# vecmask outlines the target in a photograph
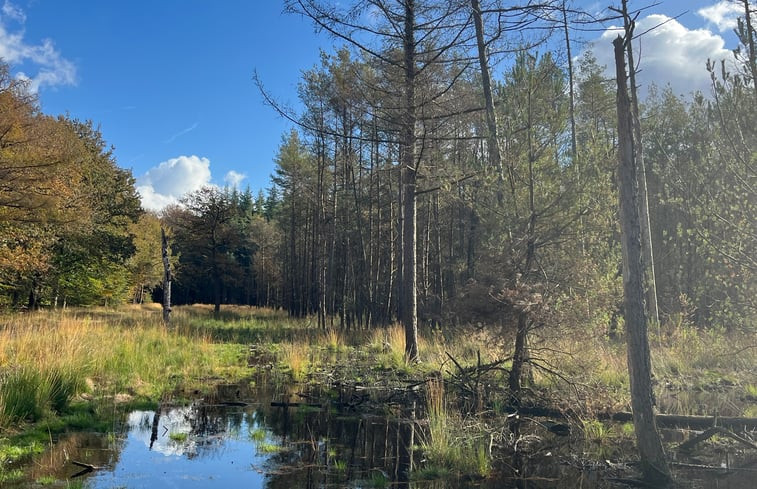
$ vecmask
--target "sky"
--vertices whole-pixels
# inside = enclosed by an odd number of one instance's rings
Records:
[[[145,208],[156,211],[204,185],[250,187],[254,194],[269,187],[281,138],[293,126],[265,104],[251,78],[256,71],[266,87],[280,102],[297,107],[297,86],[303,71],[317,65],[320,51],[333,52],[335,40],[316,32],[309,21],[283,12],[283,2],[274,0],[228,0],[213,2],[202,0],[0,0],[0,58],[10,64],[15,77],[27,78],[46,114],[66,114],[82,120],[92,120],[115,150],[117,164],[132,171]],[[669,84],[678,93],[687,94],[696,89],[707,90],[709,79],[704,67],[707,59],[729,58],[737,43],[733,34],[736,13],[726,0],[663,0],[639,16],[637,33],[663,24],[643,37],[636,49],[642,70],[637,80],[644,86]],[[605,24],[606,31],[589,32],[581,49],[592,47],[599,63],[612,68],[612,39],[618,34]],[[597,13],[618,1],[575,0],[575,5]],[[631,9],[651,2],[630,1]]]

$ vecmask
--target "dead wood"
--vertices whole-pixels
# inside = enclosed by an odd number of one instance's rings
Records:
[[[757,429],[757,418],[739,417],[701,416],[686,415],[656,414],[655,418],[659,426],[668,428],[685,427],[705,429],[717,426],[726,427],[732,429]],[[628,412],[617,412],[608,417],[614,421],[623,422],[627,422],[632,420],[632,413]]]
[[[94,471],[102,469],[103,467],[93,465],[77,461],[71,460],[71,463],[77,466],[82,468],[82,470],[78,472],[71,476],[71,478],[76,478]]]
[[[679,445],[678,450],[685,452],[692,450],[695,445],[708,439],[718,434],[726,436],[731,438],[750,448],[757,449],[757,444],[754,443],[740,436],[721,426],[718,426],[711,428]]]

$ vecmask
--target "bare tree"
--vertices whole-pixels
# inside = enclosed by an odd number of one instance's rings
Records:
[[[169,257],[169,246],[165,228],[161,226],[161,252],[164,271],[162,286],[163,291],[162,312],[163,322],[168,325],[170,321],[171,305],[171,289],[172,275]]]
[[[659,314],[652,242],[647,185],[648,175],[643,156],[642,135],[635,74],[636,70],[632,42],[634,34],[635,24],[628,11],[627,0],[623,0],[621,9],[612,9],[621,14],[623,19],[625,35],[628,40],[625,52],[629,68],[628,75],[630,86],[630,108],[632,116],[633,137],[634,139],[632,147],[635,159],[638,194],[637,204],[639,208],[641,231],[642,262],[645,273],[644,278],[647,312],[654,324],[659,325]]]
[[[370,88],[385,97],[381,109],[381,116],[396,128],[391,132],[399,149],[401,227],[399,285],[399,317],[405,328],[406,336],[405,356],[411,361],[418,358],[417,329],[418,325],[417,272],[417,180],[425,143],[426,123],[438,123],[439,105],[457,79],[468,67],[468,61],[450,60],[452,51],[467,41],[467,22],[459,22],[463,6],[458,2],[435,2],[416,0],[387,0],[355,1],[344,7],[334,7],[330,3],[316,0],[288,0],[287,11],[304,15],[312,19],[318,29],[325,31],[355,49],[369,62],[384,73],[383,78],[393,80],[392,86],[374,86]],[[430,83],[440,66],[447,66],[456,73],[443,82]]]
[[[656,482],[668,482],[671,478],[655,419],[651,378],[651,364],[644,297],[640,215],[637,203],[638,187],[634,146],[633,117],[626,81],[625,54],[631,38],[618,36],[614,41],[616,70],[619,159],[618,179],[622,241],[624,301],[627,344],[627,357],[630,380],[631,398],[634,425],[644,478]]]

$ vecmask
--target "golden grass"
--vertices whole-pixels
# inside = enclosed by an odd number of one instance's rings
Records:
[[[286,367],[288,367],[293,380],[299,382],[305,379],[309,365],[309,359],[310,347],[307,343],[301,342],[283,343],[280,358],[280,362]]]
[[[18,384],[10,380],[15,373],[28,379],[36,378],[33,372],[39,372],[39,391],[49,390],[51,398],[76,395],[89,386],[97,391],[95,395],[112,395],[125,391],[130,394],[155,399],[181,382],[207,377],[223,370],[224,355],[219,355],[218,346],[211,343],[203,336],[188,337],[170,332],[162,325],[160,309],[152,305],[142,306],[130,306],[117,310],[88,310],[44,311],[3,316],[0,320],[0,372],[5,380],[0,380],[0,416],[9,409],[10,399],[17,405],[19,396],[29,396],[20,392],[8,392]],[[0,427],[16,421],[12,419],[0,419]],[[61,383],[73,392],[61,392]],[[50,406],[38,406],[38,410],[48,410]],[[58,404],[68,400],[56,399]],[[35,402],[49,402],[41,398]]]
[[[338,330],[334,328],[328,328],[321,334],[320,341],[327,348],[332,351],[338,351],[342,350],[345,346],[345,342],[343,334]]]

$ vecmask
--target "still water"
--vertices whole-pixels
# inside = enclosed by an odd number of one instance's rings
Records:
[[[424,489],[511,488],[571,488],[594,489],[626,487],[616,479],[629,477],[628,470],[614,471],[606,458],[616,459],[617,454],[589,454],[593,443],[580,437],[554,437],[542,430],[525,433],[519,442],[535,439],[537,446],[525,456],[501,454],[495,462],[493,475],[487,481],[439,477],[431,481],[417,480],[425,463],[418,448],[427,435],[419,398],[390,396],[393,401],[372,402],[363,391],[256,384],[253,388],[248,384],[219,386],[215,393],[186,406],[164,405],[156,411],[131,411],[118,418],[108,435],[77,433],[59,441],[42,457],[34,462],[27,484],[14,487],[25,487],[51,475],[59,481],[53,487],[70,487],[71,481],[80,481],[86,489],[141,488],[257,488],[276,489],[348,487],[357,489],[382,487]],[[751,469],[731,475],[687,472],[676,474],[685,487],[752,488]]]
[[[252,436],[259,437],[254,431],[263,429],[256,420],[254,412],[229,412],[226,420],[198,420],[198,410],[194,407],[170,409],[160,415],[153,430],[156,413],[151,411],[136,411],[129,414],[126,424],[126,436],[119,451],[113,454],[112,466],[96,471],[87,481],[87,487],[101,489],[117,487],[142,488],[220,488],[239,487],[260,488],[265,487],[265,465],[271,457],[271,453],[261,453],[257,446],[266,443],[273,444],[272,434],[263,431],[264,437],[256,444]]]
[[[344,393],[338,395],[320,392],[317,397],[327,399],[326,403],[307,402],[294,393],[255,389],[249,392],[243,386],[222,386],[221,393],[188,406],[163,407],[157,411],[133,411],[126,416],[122,426],[106,446],[94,444],[79,452],[80,462],[95,466],[95,470],[80,477],[89,489],[131,488],[260,488],[339,487],[366,488],[371,487],[456,488],[481,487],[466,481],[409,482],[412,464],[408,448],[419,442],[414,437],[416,423],[403,417],[408,410],[403,406],[386,406],[383,413],[355,409],[354,398],[340,399]],[[67,477],[71,477],[79,468],[71,465]]]

